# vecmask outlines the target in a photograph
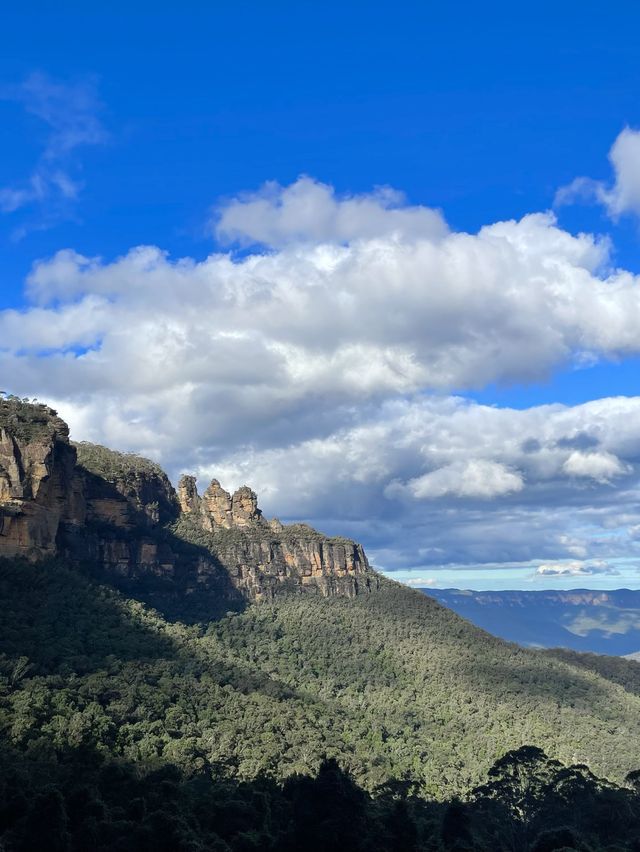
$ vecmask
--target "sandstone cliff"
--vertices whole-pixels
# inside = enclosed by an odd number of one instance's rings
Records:
[[[0,399],[0,556],[23,556],[32,560],[57,555],[93,567],[118,582],[183,596],[206,593],[233,604],[244,599],[268,599],[283,591],[352,596],[377,585],[377,576],[370,569],[361,545],[346,539],[326,537],[304,524],[287,526],[263,518],[254,492],[245,486],[230,495],[215,478],[200,497],[194,477],[182,477],[177,494],[164,472],[154,463],[131,454],[123,454],[93,444],[70,444],[68,428],[51,408],[13,399]]]
[[[231,495],[214,479],[200,498],[194,476],[182,476],[178,488],[181,513],[175,528],[181,538],[202,546],[212,553],[227,571],[234,586],[251,599],[271,598],[281,589],[313,591],[325,596],[338,595],[352,596],[371,587],[376,582],[361,545],[347,539],[326,537],[304,524],[284,526],[276,519],[267,521],[258,507],[256,494],[245,485]]]
[[[82,498],[73,485],[75,453],[69,443],[68,427],[53,410],[43,405],[32,405],[10,398],[0,400],[0,555],[39,558],[56,554],[56,538],[61,521],[72,512],[83,513]]]

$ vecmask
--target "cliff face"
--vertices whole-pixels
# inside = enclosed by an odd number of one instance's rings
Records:
[[[251,599],[272,598],[280,588],[296,588],[314,592],[326,597],[336,595],[352,597],[361,592],[370,590],[373,581],[363,549],[360,545],[350,541],[334,540],[319,536],[312,530],[289,528],[284,535],[266,535],[228,544],[220,543],[217,548],[219,558],[228,570],[234,584]]]
[[[56,537],[61,520],[73,512],[83,513],[82,496],[74,486],[75,452],[69,443],[68,427],[51,408],[41,405],[28,405],[12,399],[0,399],[0,555],[39,558],[56,554]]]
[[[181,515],[175,529],[182,538],[201,545],[214,555],[227,572],[235,588],[251,599],[271,598],[281,590],[294,589],[314,592],[324,596],[339,595],[352,596],[371,589],[377,582],[360,545],[347,539],[326,537],[304,524],[285,526],[276,519],[266,521],[258,507],[256,494],[245,486],[230,495],[215,478],[200,498],[194,476],[182,476],[178,487]]]
[[[83,496],[84,514],[70,513],[63,519],[58,536],[59,551],[74,561],[94,563],[113,577],[134,581],[152,578],[174,579],[177,558],[163,532],[165,525],[175,520],[179,511],[176,494],[166,475],[158,466],[147,460],[131,454],[122,454],[97,445],[83,443],[72,445],[77,456],[74,474],[75,487]]]
[[[101,446],[86,443],[74,444],[77,455],[77,474],[82,480],[87,502],[87,520],[97,522],[102,522],[127,529],[149,530],[175,520],[179,511],[178,499],[168,478],[159,466],[150,461],[131,454],[118,453]]]
[[[266,521],[257,505],[257,495],[246,486],[229,495],[215,478],[200,497],[194,477],[182,477],[177,493],[158,465],[134,455],[118,453],[96,445],[69,443],[68,427],[51,408],[14,399],[0,400],[0,556],[23,556],[32,560],[60,554],[73,562],[93,564],[119,582],[158,584],[173,594],[186,595],[205,591],[231,601],[268,599],[283,591],[352,596],[378,585],[361,546],[349,540],[326,537],[305,525],[283,526],[278,520]]]

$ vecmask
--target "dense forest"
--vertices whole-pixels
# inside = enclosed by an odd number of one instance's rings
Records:
[[[637,663],[527,651],[490,637],[423,596],[383,579],[379,591],[352,599],[294,595],[227,614],[211,622],[176,615],[151,608],[56,560],[41,565],[5,560],[0,563],[1,709],[2,738],[0,832],[2,850],[59,849],[312,850],[525,849],[640,849],[640,801],[635,789],[640,722]]]

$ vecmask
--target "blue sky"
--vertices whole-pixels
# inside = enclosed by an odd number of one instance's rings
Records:
[[[640,143],[619,134],[640,127],[637,4],[539,3],[528,9],[505,3],[214,3],[90,5],[30,3],[5,11],[0,57],[0,331],[0,379],[11,391],[52,400],[69,419],[76,435],[155,455],[175,474],[188,464],[202,478],[221,470],[231,485],[244,478],[261,489],[265,509],[362,538],[377,565],[401,578],[446,586],[507,587],[536,584],[640,586],[636,481],[640,445],[628,431],[636,412],[640,335],[618,322],[636,309],[635,282],[609,315],[606,287],[587,313],[579,289],[596,287],[618,269],[638,274]],[[426,306],[429,288],[456,290],[456,274],[476,251],[444,269],[461,241],[455,236],[440,257],[409,255],[421,235],[439,246],[438,210],[453,236],[551,209],[560,187],[573,186],[551,220],[487,237],[528,248],[519,258],[485,258],[487,281]],[[302,299],[282,282],[321,274],[328,293],[341,292],[341,302],[310,300],[319,328],[297,313]],[[200,303],[202,281],[226,282],[243,272],[233,296],[245,311],[225,315],[217,301]],[[393,272],[371,264],[371,245],[399,245],[404,252]],[[340,251],[353,251],[348,263],[380,279],[330,277]],[[278,311],[264,312],[262,286],[293,319],[286,328]],[[549,303],[529,305],[528,294],[540,286],[539,257]],[[494,437],[471,456],[477,421]],[[299,230],[280,211],[314,210]],[[348,325],[334,321],[341,305],[355,303]],[[223,252],[232,266],[206,264],[213,252]],[[159,255],[129,255],[140,245],[158,247]],[[131,344],[137,329],[150,343],[141,352]],[[620,158],[617,172],[608,157],[620,137]],[[344,204],[351,197],[364,201],[356,213]],[[387,441],[382,455],[361,448]],[[535,323],[540,323],[545,346],[536,346]],[[392,187],[405,197],[381,194],[377,187]],[[504,300],[516,279],[522,291]],[[599,311],[610,335],[596,328]],[[440,310],[442,329],[428,320]],[[627,396],[628,404],[597,401]]]
[[[203,225],[208,209],[217,197],[252,189],[271,178],[287,185],[303,172],[335,186],[339,192],[366,192],[383,183],[402,189],[412,202],[442,207],[453,228],[473,231],[485,223],[550,207],[556,189],[579,175],[607,177],[606,152],[624,125],[637,123],[640,76],[636,36],[640,10],[630,2],[610,4],[606,16],[597,3],[540,3],[525,13],[512,3],[272,3],[113,4],[98,12],[94,3],[28,3],[5,10],[0,72],[4,84],[16,84],[38,70],[61,82],[94,81],[109,142],[79,150],[77,167],[85,187],[73,218],[18,244],[6,245],[18,216],[2,222],[4,266],[9,272],[8,299],[19,300],[24,277],[33,259],[69,245],[86,254],[112,256],[140,243],[159,244],[176,255],[205,256],[212,247]],[[2,124],[0,178],[3,186],[28,173],[40,151],[47,128],[6,100],[1,107]],[[610,228],[598,210],[581,209],[562,212],[572,228]],[[616,248],[625,264],[634,262],[636,226],[624,221],[616,234]],[[26,210],[23,219],[35,225],[38,213]]]

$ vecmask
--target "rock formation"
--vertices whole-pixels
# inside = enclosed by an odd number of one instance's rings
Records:
[[[220,542],[216,549],[219,560],[227,569],[235,586],[252,599],[271,598],[281,589],[313,591],[325,596],[340,595],[350,597],[369,589],[373,580],[363,549],[359,544],[347,540],[325,538],[314,531],[302,526],[286,528],[285,536],[263,535],[226,543]]]
[[[222,488],[218,480],[213,479],[202,497],[201,511],[204,527],[210,531],[217,527],[229,528],[233,525],[232,510],[232,499],[230,494]]]
[[[68,427],[53,410],[43,405],[32,405],[10,398],[0,400],[0,555],[39,558],[55,554],[57,533],[61,520],[73,512],[83,513],[82,496],[73,485],[75,454],[69,443]]]
[[[233,525],[238,527],[249,526],[262,520],[262,514],[257,505],[257,495],[247,486],[241,486],[232,496],[232,513]]]
[[[119,453],[101,446],[87,443],[73,444],[77,457],[76,476],[80,479],[87,503],[87,519],[126,528],[152,529],[157,526],[175,520],[179,511],[178,498],[168,478],[159,466],[148,460],[132,454]],[[83,524],[83,519],[71,519]]]
[[[181,511],[186,514],[196,513],[200,511],[201,503],[197,492],[196,479],[194,476],[184,476],[180,479],[178,491],[178,499]]]
[[[352,596],[377,585],[377,576],[370,569],[362,547],[348,539],[326,537],[304,524],[285,526],[276,519],[264,520],[254,492],[245,485],[230,495],[215,478],[200,497],[194,476],[182,476],[176,493],[166,475],[156,464],[132,454],[123,454],[93,444],[70,444],[67,425],[48,407],[11,398],[0,400],[0,556],[36,559],[59,555],[75,563],[90,564],[113,578],[132,583],[160,582],[174,594],[188,595],[205,590],[225,598],[268,599],[283,591]]]
[[[203,542],[227,572],[234,586],[251,599],[271,598],[283,589],[311,590],[326,596],[337,594],[352,596],[376,583],[375,575],[371,572],[361,545],[347,539],[326,537],[304,524],[285,526],[277,519],[265,520],[257,504],[257,494],[244,485],[231,495],[214,478],[200,499],[194,476],[182,476],[178,489],[182,513],[177,526],[180,535],[188,540]],[[200,565],[201,578],[206,572],[206,566]]]
[[[217,528],[231,529],[237,527],[250,526],[262,520],[262,514],[257,505],[257,495],[247,486],[242,486],[232,495],[222,488],[218,480],[213,479],[201,499],[198,494],[195,477],[187,475],[181,478],[178,490],[181,508],[183,512],[200,516],[204,528],[209,531],[213,531]]]

